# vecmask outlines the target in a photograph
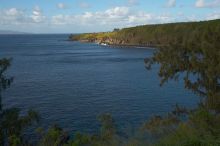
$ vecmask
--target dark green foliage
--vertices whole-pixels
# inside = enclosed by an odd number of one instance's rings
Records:
[[[61,128],[56,125],[52,126],[54,127],[48,128],[50,129],[46,132],[45,132],[41,129],[40,131],[38,128],[39,135],[40,133],[41,140],[40,140],[38,145],[41,146],[60,146],[66,144],[69,139],[69,138],[68,134],[61,129]]]
[[[162,136],[160,138],[156,144],[156,145],[161,146],[167,145],[170,146],[219,146],[220,144],[220,124],[219,126],[220,120],[220,116],[212,113],[207,110],[203,108],[199,108],[194,111],[194,112],[190,113],[190,117],[186,122],[182,122],[172,131],[168,133],[166,133]]]
[[[188,117],[186,121],[182,121],[177,112],[173,112],[181,122],[177,124],[171,120],[169,116],[164,118],[160,118],[154,117],[151,121],[147,122],[147,126],[148,130],[154,128],[157,130],[163,130],[165,124],[165,128],[172,131],[165,131],[159,140],[158,145],[187,146],[216,146],[220,145],[220,73],[220,30],[219,19],[214,21],[204,22],[197,25],[191,24],[192,29],[191,32],[187,32],[188,28],[183,34],[183,37],[177,36],[170,41],[167,45],[159,47],[152,58],[146,58],[145,62],[147,69],[151,69],[152,64],[160,64],[159,76],[161,77],[161,85],[167,82],[171,79],[178,80],[179,76],[183,76],[186,88],[191,90],[202,97],[198,107],[190,111],[186,109],[183,110],[177,107],[177,110],[184,113]],[[174,129],[167,124],[167,118],[170,125],[176,126]]]
[[[12,143],[17,142],[22,143],[24,139],[22,137],[23,131],[26,127],[31,126],[34,122],[38,122],[39,118],[38,114],[34,111],[33,110],[29,110],[26,116],[20,116],[20,112],[19,109],[15,108],[13,108],[9,109],[3,110],[2,116],[2,120],[0,126],[0,128],[3,134],[3,138],[5,143]]]
[[[93,135],[95,134],[90,135],[86,134],[82,134],[78,133],[75,135],[74,139],[70,141],[67,145],[68,146],[120,146],[121,144],[121,140],[117,134],[116,131],[116,127],[113,119],[111,115],[109,114],[105,114],[98,116],[98,120],[99,120],[101,124],[100,133]]]
[[[176,127],[176,125],[180,123],[180,120],[175,116],[171,114],[168,114],[168,116],[164,118],[160,116],[155,116],[149,120],[149,121],[144,124],[143,129],[145,129],[152,133],[156,134],[157,135],[163,135],[164,133],[168,133],[173,131]]]
[[[114,28],[114,30],[112,31],[117,32],[121,30],[118,28]]]
[[[104,115],[100,115],[98,118],[98,119],[101,123],[102,125],[100,133],[101,133],[101,137],[104,139],[109,139],[116,134],[116,130],[115,132],[116,129],[114,121],[111,115],[109,114],[102,114]]]
[[[7,77],[5,74],[6,71],[10,66],[11,59],[2,58],[4,59],[0,59],[0,114],[2,111],[2,96],[1,98],[2,91],[9,87],[10,87],[11,83],[12,83],[13,79],[12,77]]]
[[[157,45],[161,45],[165,46],[174,41],[182,41],[187,38],[192,38],[192,34],[196,33],[200,33],[201,34],[207,30],[207,31],[212,30],[219,34],[220,30],[220,20],[214,20],[210,21],[198,22],[176,23],[151,25],[140,26],[129,28],[122,29],[122,30],[118,32],[115,36],[118,39],[126,40],[128,44],[147,44],[149,43]],[[198,39],[196,43],[199,41]],[[200,36],[197,37],[200,38]]]
[[[91,145],[91,141],[96,139],[96,138],[91,136],[91,135],[86,134],[76,133],[74,139],[69,141],[67,145],[66,143],[66,146],[90,146]]]
[[[220,91],[220,40],[220,33],[216,29],[220,30],[220,25],[217,26],[213,25],[213,28],[202,30],[202,28],[198,27],[192,32],[190,37],[186,37],[181,39],[182,40],[177,40],[170,42],[168,46],[162,47],[155,53],[154,57],[146,59],[145,60],[146,65],[149,70],[151,65],[155,63],[159,63],[161,65],[159,75],[161,78],[161,84],[165,83],[170,79],[178,79],[180,74],[184,74],[185,87],[205,97],[204,102],[208,107],[213,109],[217,111],[220,110],[220,97],[219,99]],[[212,26],[211,24],[208,28]]]
[[[19,146],[24,144],[23,133],[23,131],[26,127],[31,126],[34,122],[38,122],[39,120],[39,116],[35,111],[31,110],[28,111],[27,115],[23,116],[20,116],[20,110],[16,108],[14,108],[6,109],[2,108],[2,103],[0,102],[0,145],[6,145],[15,146]],[[13,78],[11,77],[7,77],[5,74],[10,65],[11,59],[7,59],[3,58],[5,59],[0,59],[0,101],[3,101],[1,96],[2,92],[3,91],[8,88],[9,88],[13,80]]]

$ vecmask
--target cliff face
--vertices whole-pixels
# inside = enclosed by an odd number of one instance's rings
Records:
[[[193,35],[198,37],[198,39],[202,38],[203,35],[210,35],[210,36],[214,33],[220,33],[220,19],[216,20],[198,22],[176,23],[167,24],[151,25],[140,26],[128,28],[125,28],[117,31],[109,32],[95,33],[91,33],[76,35],[71,35],[69,40],[85,42],[89,42],[101,44],[103,43],[108,45],[131,46],[165,46],[173,42],[177,42],[181,45],[183,45],[185,41],[189,41],[192,37]]]

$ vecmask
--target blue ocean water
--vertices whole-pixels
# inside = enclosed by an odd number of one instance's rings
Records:
[[[176,103],[190,107],[195,105],[198,98],[192,93],[185,89],[182,81],[177,82],[171,81],[166,84],[162,87],[159,86],[160,80],[157,74],[160,65],[155,65],[151,71],[146,70],[144,64],[144,58],[152,56],[155,49],[137,48],[126,48],[103,46],[95,44],[84,43],[67,41],[68,35],[65,34],[61,35],[0,35],[0,57],[9,57],[13,58],[12,65],[8,72],[9,75],[14,76],[15,80],[10,89],[4,92],[3,102],[5,107],[20,107],[23,113],[29,108],[35,109],[40,113],[42,118],[41,123],[44,127],[56,123],[68,131],[95,132],[99,124],[96,118],[100,113],[111,113],[116,122],[119,126],[137,126],[154,115],[158,114],[162,115],[172,110]]]

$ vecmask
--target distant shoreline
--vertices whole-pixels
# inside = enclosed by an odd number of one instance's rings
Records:
[[[131,45],[133,44],[110,44],[103,42],[101,43],[93,41],[87,40],[74,40],[68,39],[68,41],[72,41],[84,43],[89,43],[96,44],[102,46],[109,46],[113,47],[128,48],[139,48],[154,49],[159,48],[165,45],[151,45],[135,44]]]
[[[205,32],[211,28],[216,29],[219,24],[220,26],[220,19],[219,19],[214,20],[197,22],[177,23],[159,24],[138,26],[134,27],[119,29],[115,29],[111,32],[88,33],[81,34],[75,35],[73,34],[69,36],[69,39],[73,41],[78,41],[88,43],[95,43],[99,44],[115,46],[120,47],[130,47],[153,48],[159,48],[168,46],[170,44],[179,42],[180,45],[185,42],[197,33],[198,40],[202,40],[204,38],[202,37]]]
[[[143,45],[136,45],[138,44],[132,45],[130,45],[126,44],[128,45],[124,44],[109,44],[103,45],[99,43],[91,42],[86,42],[78,41],[76,42],[86,43],[90,43],[97,44],[101,46],[104,46],[109,47],[107,46],[113,47],[128,48],[142,48],[151,49],[155,49],[161,47],[158,45],[153,45],[149,46]]]

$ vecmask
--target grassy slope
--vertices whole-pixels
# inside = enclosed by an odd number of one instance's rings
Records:
[[[179,40],[183,41],[186,39],[190,38],[191,34],[200,34],[201,36],[211,30],[211,31],[216,33],[220,33],[220,19],[216,20],[198,22],[194,22],[176,23],[165,24],[149,25],[140,26],[128,28],[121,29],[121,30],[116,32],[96,33],[92,33],[82,34],[74,36],[70,36],[70,39],[78,41],[83,41],[81,40],[92,42],[98,41],[101,42],[105,42],[109,44],[116,45],[150,45],[148,44],[157,45],[165,45],[173,41],[177,41]]]

